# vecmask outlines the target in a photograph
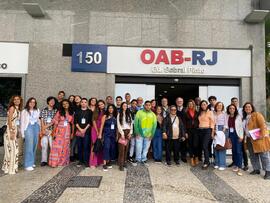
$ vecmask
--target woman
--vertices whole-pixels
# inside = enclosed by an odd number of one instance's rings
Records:
[[[93,152],[94,146],[100,132],[101,122],[101,120],[105,112],[105,103],[103,100],[99,100],[97,103],[97,107],[94,112],[93,115],[93,126],[91,130],[91,151],[90,155],[89,164],[91,168],[95,168],[99,165],[103,163],[102,152],[97,153],[97,154]]]
[[[212,138],[214,134],[214,129],[215,123],[214,119],[213,112],[208,109],[208,103],[206,100],[202,100],[200,104],[200,109],[198,118],[199,122],[198,134],[199,136],[199,142],[201,145],[201,149],[203,150],[204,154],[204,163],[202,167],[203,170],[207,169],[210,164],[209,157],[209,150],[208,146],[211,140],[211,136]]]
[[[252,103],[248,102],[244,104],[243,109],[243,122],[246,138],[248,151],[249,151],[251,163],[253,167],[254,170],[250,173],[251,175],[260,174],[261,165],[260,163],[260,159],[261,161],[263,170],[267,171],[266,172],[264,178],[265,179],[270,179],[270,153],[269,155],[270,147],[270,140],[265,122],[265,120],[262,114],[256,111]],[[253,139],[250,134],[250,131],[256,129],[260,130],[259,137],[258,139]]]
[[[184,117],[183,121],[185,125],[186,133],[186,137],[188,137],[189,149],[190,158],[191,162],[191,166],[195,166],[198,165],[199,161],[198,156],[199,158],[199,148],[198,150],[199,144],[199,136],[197,130],[199,124],[198,117],[198,113],[196,110],[196,105],[194,101],[195,100],[189,100],[187,104],[187,107],[184,113],[183,117]]]
[[[74,112],[75,112],[81,108],[81,105],[80,107],[82,97],[78,95],[76,95],[74,99]]]
[[[111,160],[115,160],[116,148],[116,142],[117,118],[117,111],[116,107],[112,104],[108,105],[107,109],[101,120],[101,124],[98,136],[99,140],[103,138],[103,170],[107,172],[108,168],[112,168],[111,161]]]
[[[242,119],[240,115],[238,113],[237,107],[233,104],[232,104],[227,107],[227,112],[228,118],[227,116],[228,121],[229,137],[231,139],[232,145],[232,157],[234,166],[233,167],[233,171],[237,173],[237,175],[241,176],[242,175],[241,171],[242,167],[242,163],[243,157],[242,150],[243,134],[243,130]]]
[[[162,107],[160,106],[159,105],[156,109],[157,122],[157,126],[154,137],[153,138],[153,157],[156,163],[162,162],[162,134],[163,116]]]
[[[154,100],[151,100],[151,109],[155,114],[156,112],[157,104],[156,100],[152,99]]]
[[[24,149],[24,164],[25,170],[30,171],[34,170],[35,166],[35,160],[36,150],[38,142],[38,138],[40,130],[40,119],[39,121],[40,112],[38,108],[37,107],[37,103],[35,98],[31,97],[32,98],[29,98],[24,109],[21,114],[21,130],[22,136],[25,140]]]
[[[119,152],[118,161],[119,169],[120,171],[124,171],[124,167],[126,167],[127,157],[128,152],[129,144],[130,139],[133,132],[133,126],[131,113],[129,109],[128,108],[128,104],[125,102],[124,101],[121,105],[119,113],[117,117],[117,121],[118,137],[118,148]]]
[[[73,112],[70,103],[67,99],[64,99],[60,104],[60,108],[53,119],[54,129],[52,147],[50,153],[49,161],[49,165],[52,167],[63,166],[68,165],[70,161],[70,141],[73,137],[74,131],[74,122],[73,124],[74,119]]]
[[[20,116],[20,112],[22,109],[22,104],[23,102],[21,97],[16,95],[11,97],[8,107],[8,112],[7,114],[8,116],[6,125],[8,126],[4,135],[4,151],[5,151],[2,169],[3,170],[5,174],[15,174],[18,172],[18,168],[19,150],[17,140],[19,134]]]
[[[97,106],[97,98],[93,97],[94,98],[90,98],[89,101],[88,105],[90,110],[93,112],[94,112]]]
[[[217,102],[214,108],[215,129],[217,131],[215,132],[221,131],[224,133],[218,133],[214,139],[215,139],[215,143],[220,142],[217,140],[223,140],[225,146],[225,142],[227,133],[228,126],[227,122],[228,122],[227,118],[227,114],[224,111],[224,104],[221,102]],[[226,166],[226,149],[222,149],[218,150],[215,149],[215,163],[214,168],[219,170],[221,171],[225,170]]]
[[[75,100],[75,96],[73,95],[71,95],[68,97],[68,101],[72,104],[76,101],[73,100]]]

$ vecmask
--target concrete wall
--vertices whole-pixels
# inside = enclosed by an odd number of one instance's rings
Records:
[[[244,100],[251,99],[259,110],[265,112],[265,102],[264,37],[264,24],[251,25],[244,23],[243,19],[252,9],[252,0],[246,0],[127,0],[58,0],[42,1],[43,6],[47,13],[46,19],[33,19],[23,9],[20,1],[1,1],[0,3],[0,25],[6,30],[0,32],[0,41],[17,41],[30,42],[29,72],[26,84],[26,97],[34,95],[40,100],[44,100],[47,95],[56,94],[58,90],[63,89],[69,94],[80,94],[87,97],[94,96],[103,98],[114,91],[114,75],[87,73],[70,73],[70,58],[62,57],[62,43],[98,43],[112,45],[147,46],[190,47],[241,48],[248,48],[251,44],[253,48],[252,72],[253,76],[252,80],[242,79],[242,96]],[[245,87],[252,87],[252,92]]]

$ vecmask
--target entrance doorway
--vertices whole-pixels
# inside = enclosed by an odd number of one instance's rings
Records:
[[[156,84],[155,87],[155,97],[158,102],[159,106],[161,104],[161,100],[164,96],[165,97],[168,99],[169,105],[175,105],[175,101],[177,97],[181,97],[183,98],[185,103],[183,104],[185,105],[189,99],[194,99],[199,96],[199,85],[183,84]]]

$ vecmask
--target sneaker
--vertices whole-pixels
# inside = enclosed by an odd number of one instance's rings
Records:
[[[214,167],[214,169],[218,169],[219,168],[216,164]]]
[[[218,170],[220,171],[224,171],[225,169],[225,167],[219,167]]]
[[[136,160],[135,159],[132,163],[133,166],[137,166],[138,165]]]
[[[204,164],[202,167],[203,170],[206,170],[209,166],[211,164],[207,163],[209,164]]]
[[[160,160],[155,159],[155,163],[159,163],[158,164],[163,162]]]
[[[244,166],[243,169],[245,171],[246,171],[250,168],[248,166]]]
[[[28,167],[24,169],[27,171],[33,171],[35,169],[32,167]]]
[[[259,175],[260,174],[260,170],[252,170],[254,171],[250,172],[250,175]]]
[[[106,164],[106,165],[108,169],[112,169],[113,168],[111,163],[110,162]]]
[[[103,165],[103,171],[108,171],[108,169],[106,165]]]
[[[122,166],[120,166],[119,169],[120,171],[124,171],[124,167]]]
[[[234,167],[233,170],[234,172],[238,172],[239,170],[239,168],[238,167]]]
[[[76,166],[79,167],[80,167],[84,164],[82,162],[78,162]]]
[[[179,163],[181,162],[177,161],[174,163],[178,166],[181,164]]]
[[[128,160],[128,162],[132,163],[131,164],[135,161],[131,156]]]
[[[187,163],[187,159],[185,158],[181,158],[182,162]]]
[[[47,162],[41,162],[40,166],[41,164],[41,167],[43,167],[47,165]]]
[[[166,165],[170,167],[172,164],[169,160],[167,163],[166,161]]]
[[[35,168],[37,166],[35,164],[31,167]]]
[[[150,165],[146,162],[148,161],[143,161],[141,162],[142,164],[143,165],[147,167]]]

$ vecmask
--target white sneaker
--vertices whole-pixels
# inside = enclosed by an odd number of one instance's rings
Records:
[[[219,168],[216,164],[214,167],[214,169],[218,169]]]
[[[35,169],[32,167],[28,167],[24,169],[27,171],[33,171]]]
[[[219,167],[218,170],[223,171],[226,169],[223,167]]]
[[[37,166],[35,164],[31,167],[35,168]]]

